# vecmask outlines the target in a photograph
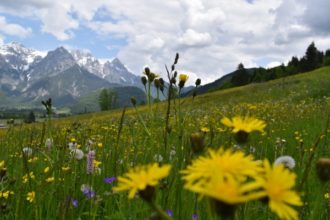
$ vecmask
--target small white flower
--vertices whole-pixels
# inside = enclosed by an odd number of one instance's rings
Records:
[[[72,156],[73,157],[78,160],[81,160],[84,156],[84,154],[82,150],[78,149],[75,149],[70,152],[70,153]]]
[[[32,148],[28,147],[24,147],[22,150],[25,156],[30,157],[31,156],[33,152]]]
[[[255,147],[251,146],[250,145],[249,152],[251,153],[255,153],[256,149]]]
[[[77,143],[70,142],[68,145],[69,149],[70,151],[71,149],[71,151],[76,149],[77,147]]]
[[[290,156],[281,156],[277,158],[274,163],[276,165],[283,164],[286,168],[293,169],[295,166],[295,160]]]
[[[155,155],[154,155],[153,159],[157,162],[162,162],[163,160],[163,159],[162,155],[158,154],[157,154]]]
[[[170,152],[170,157],[168,158],[172,161],[174,158],[176,154],[176,151],[172,149]]]
[[[51,148],[53,144],[53,140],[51,138],[47,138],[45,142],[45,147],[49,149],[51,149]]]

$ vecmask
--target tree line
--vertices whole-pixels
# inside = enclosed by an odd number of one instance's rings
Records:
[[[282,64],[276,67],[266,69],[261,67],[257,68],[253,68],[252,71],[244,68],[244,66],[241,62],[238,66],[237,69],[233,74],[230,82],[223,87],[227,88],[231,87],[240,86],[255,82],[263,82],[279,78],[297,74],[306,72],[311,71],[323,66],[330,66],[330,49],[326,50],[325,52],[319,51],[316,47],[313,41],[307,48],[304,56],[300,58],[293,56],[287,65]]]

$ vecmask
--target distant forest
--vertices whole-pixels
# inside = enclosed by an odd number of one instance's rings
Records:
[[[257,68],[253,68],[252,71],[247,71],[242,63],[239,64],[230,81],[226,84],[222,86],[222,89],[231,87],[240,86],[255,82],[263,82],[275,79],[297,74],[306,72],[311,71],[320,67],[325,66],[330,66],[330,49],[326,50],[325,52],[319,51],[316,47],[313,41],[307,48],[304,56],[300,58],[293,56],[287,65],[282,64],[282,65],[275,67],[266,69],[261,67]]]

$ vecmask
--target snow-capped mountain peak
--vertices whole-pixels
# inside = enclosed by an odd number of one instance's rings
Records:
[[[0,55],[3,56],[6,62],[11,65],[12,68],[18,70],[23,71],[28,69],[30,65],[46,56],[46,52],[34,50],[35,49],[27,48],[22,44],[15,42],[14,42],[0,46]]]
[[[69,51],[79,66],[80,66],[86,69],[90,72],[102,78],[104,78],[103,69],[103,64],[90,53],[85,51],[74,49],[76,50],[69,50]]]

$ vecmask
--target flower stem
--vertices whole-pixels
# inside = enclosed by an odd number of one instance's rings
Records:
[[[158,213],[161,218],[161,219],[166,220],[171,220],[171,218],[163,211],[161,207],[156,204],[155,201],[152,201],[148,203],[152,209]]]

